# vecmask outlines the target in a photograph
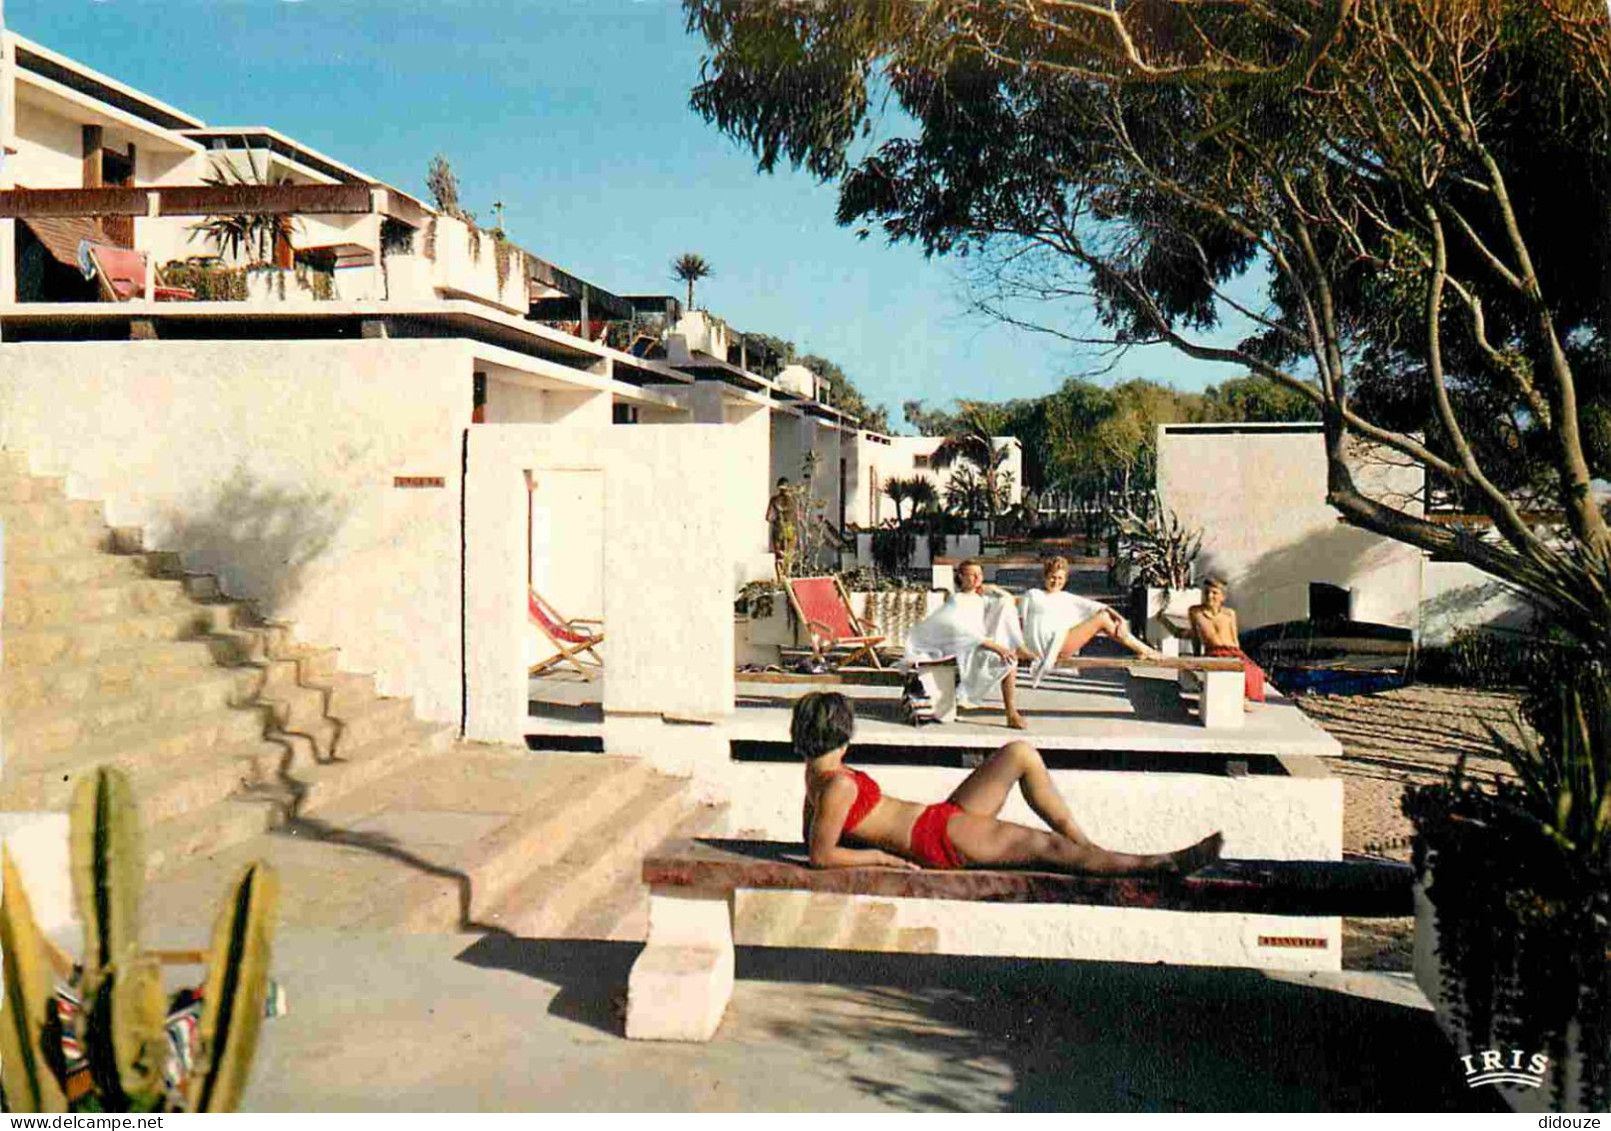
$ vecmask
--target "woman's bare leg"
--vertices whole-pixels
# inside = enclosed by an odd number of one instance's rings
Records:
[[[1090,640],[1099,635],[1109,636],[1140,656],[1151,658],[1157,655],[1156,651],[1131,633],[1127,622],[1111,610],[1105,609],[1070,630],[1058,657],[1060,661],[1069,659],[1080,651]]]
[[[1088,842],[1078,842],[1063,836],[965,812],[952,816],[947,828],[951,841],[969,864],[980,866],[1042,866],[1062,872],[1099,875],[1124,875],[1154,873],[1188,874],[1214,862],[1219,857],[1223,839],[1219,832],[1176,852],[1156,854],[1135,854],[1114,852]]]
[[[1006,744],[969,775],[947,799],[969,813],[993,818],[998,815],[1014,785],[1018,785],[1031,809],[1052,829],[1066,838],[1081,843],[1090,843],[1074,822],[1068,806],[1058,791],[1037,749],[1027,741],[1017,740]]]

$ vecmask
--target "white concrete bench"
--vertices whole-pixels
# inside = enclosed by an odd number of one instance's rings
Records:
[[[1212,964],[1260,968],[1280,966],[1288,948],[1315,943],[1299,924],[1306,918],[1403,916],[1413,913],[1413,868],[1384,861],[1226,860],[1187,878],[1100,877],[994,870],[939,871],[872,868],[815,870],[806,866],[803,845],[764,841],[676,840],[664,843],[645,858],[642,875],[651,892],[649,935],[629,977],[626,1035],[631,1039],[709,1041],[730,1002],[734,981],[733,905],[737,891],[804,891],[894,899],[1136,908],[1159,912],[1282,917],[1242,955],[1217,955]],[[1128,962],[1181,961],[1179,950],[1125,954]]]
[[[1071,659],[1068,665],[1084,670],[1107,669],[1164,669],[1174,671],[1183,689],[1199,695],[1199,723],[1209,729],[1239,729],[1245,722],[1244,702],[1245,676],[1242,662],[1237,658],[1180,656],[1176,655],[1149,661],[1134,657],[1079,656]],[[955,721],[956,713],[957,670],[954,660],[919,665],[918,671],[932,700],[934,718],[941,722]]]

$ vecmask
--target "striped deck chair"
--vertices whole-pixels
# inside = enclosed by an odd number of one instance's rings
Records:
[[[601,620],[586,618],[564,618],[533,589],[528,589],[529,618],[550,641],[557,650],[555,655],[530,667],[527,672],[531,676],[538,676],[558,665],[567,663],[585,676],[590,674],[589,669],[601,670],[604,662],[593,649],[605,639]],[[599,626],[598,632],[584,626]]]
[[[786,587],[792,608],[806,626],[814,653],[818,659],[827,662],[831,653],[836,656],[837,666],[847,665],[864,656],[873,668],[883,668],[875,647],[886,639],[871,621],[856,617],[842,582],[837,576],[786,579]]]

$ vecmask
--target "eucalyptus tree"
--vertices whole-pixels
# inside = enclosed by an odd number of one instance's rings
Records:
[[[1463,559],[1522,589],[1599,654],[1611,651],[1611,534],[1595,482],[1611,473],[1611,291],[1602,265],[1611,246],[1611,215],[1601,204],[1611,183],[1611,18],[1601,0],[938,0],[868,5],[847,0],[684,0],[690,26],[711,45],[693,107],[753,150],[763,170],[790,162],[839,185],[838,221],[940,254],[964,255],[985,310],[1077,340],[1122,348],[1152,342],[1268,380],[1313,405],[1324,427],[1329,501],[1349,523],[1442,555]],[[1372,494],[1358,472],[1374,452],[1419,464],[1442,493],[1491,522],[1491,538],[1427,519],[1417,501]],[[1226,341],[1222,322],[1232,312],[1255,329],[1240,341]]]

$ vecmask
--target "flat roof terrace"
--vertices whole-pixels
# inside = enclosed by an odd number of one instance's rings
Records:
[[[332,301],[289,301],[267,304],[226,301],[90,303],[0,303],[0,339],[9,342],[127,338],[132,322],[149,323],[158,338],[256,337],[277,338],[358,337],[372,331],[392,337],[463,337],[586,373],[610,360],[615,380],[632,385],[690,385],[694,378],[675,368],[569,335],[552,327],[469,300],[399,301],[392,300]]]

